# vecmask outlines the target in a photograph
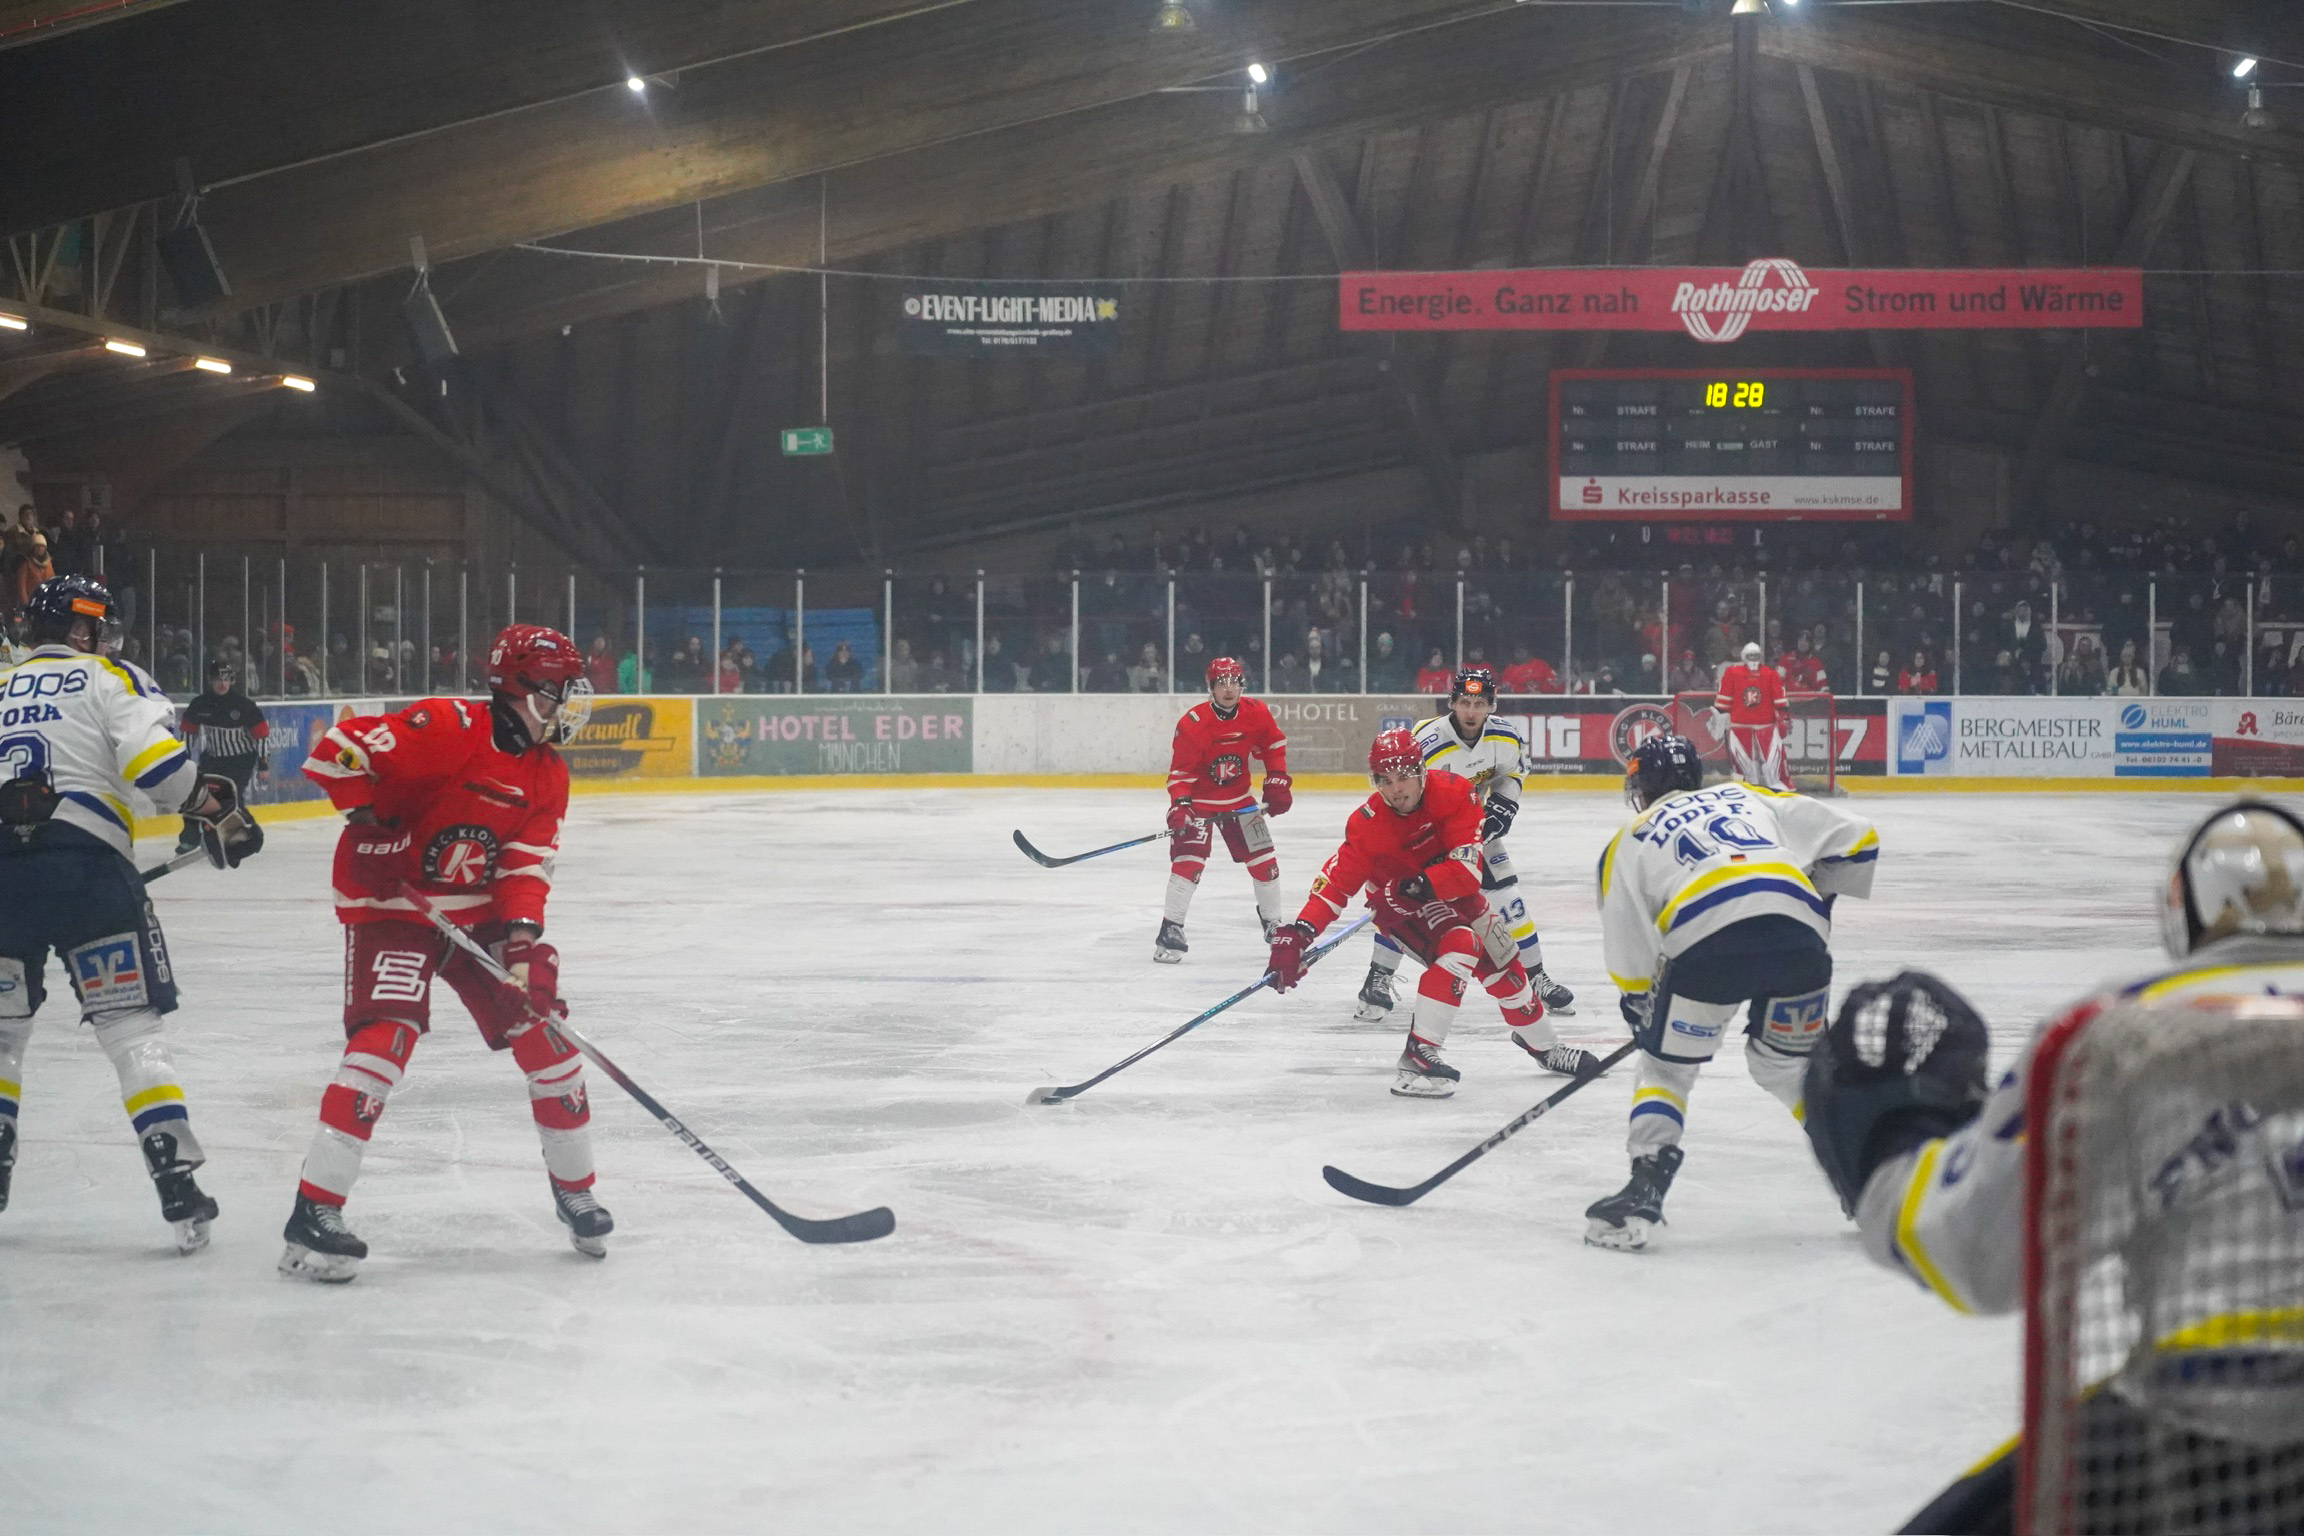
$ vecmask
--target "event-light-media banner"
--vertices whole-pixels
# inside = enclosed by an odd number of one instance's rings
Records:
[[[900,348],[909,355],[938,357],[1045,356],[1092,356],[1115,350],[1125,308],[1124,288],[1118,283],[1077,280],[977,281],[927,279],[900,285],[898,332]]]
[[[1809,270],[1785,259],[1765,259],[1741,268],[1606,268],[1425,272],[1358,271],[1341,274],[1339,325],[1346,331],[1682,331],[1704,343],[1728,343],[1754,332],[1961,329],[2137,329],[2144,324],[2143,272],[2134,268],[2014,269]]]

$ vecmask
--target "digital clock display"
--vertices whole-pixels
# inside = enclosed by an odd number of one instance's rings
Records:
[[[1564,520],[1908,520],[1911,514],[1912,381],[1908,372],[1889,370],[1756,370],[1733,374],[1687,371],[1559,371],[1552,376],[1553,517]]]

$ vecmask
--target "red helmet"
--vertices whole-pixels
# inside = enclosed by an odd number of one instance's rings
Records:
[[[529,736],[557,743],[571,739],[590,718],[591,692],[580,653],[570,637],[543,625],[513,624],[501,631],[489,651],[486,676],[500,712],[535,718],[520,721]],[[551,701],[548,710],[529,702],[536,697]]]
[[[1207,685],[1212,689],[1219,680],[1229,680],[1245,688],[1247,684],[1247,673],[1244,665],[1237,657],[1219,656],[1210,661],[1206,674]]]
[[[1386,774],[1421,772],[1424,766],[1423,755],[1410,729],[1396,727],[1381,731],[1375,738],[1370,749],[1369,766],[1372,781]]]

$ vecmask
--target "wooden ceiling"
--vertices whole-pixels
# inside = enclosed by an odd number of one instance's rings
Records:
[[[525,465],[523,497],[605,558],[876,559],[1001,528],[1197,499],[1257,486],[1416,465],[1438,517],[1453,517],[1465,458],[1536,443],[1545,370],[1595,360],[1678,362],[1696,349],[1672,338],[1341,338],[1321,281],[1158,282],[1135,292],[1120,353],[1096,364],[942,362],[896,355],[886,287],[855,277],[829,284],[833,463],[780,461],[764,427],[816,420],[818,284],[761,265],[947,274],[1299,279],[1371,262],[1390,267],[1794,259],[1816,265],[2141,263],[2153,268],[2146,333],[2087,342],[2029,333],[1753,340],[1745,361],[1908,363],[1936,433],[2023,450],[2027,476],[2069,453],[2304,490],[2304,409],[2292,404],[2303,323],[2304,271],[2304,93],[2272,92],[2273,125],[2244,127],[2230,56],[2260,56],[2268,81],[2304,81],[2304,9],[2282,0],[1995,0],[1908,6],[1808,3],[1732,24],[1720,0],[1563,6],[1478,0],[1198,0],[1189,37],[1151,35],[1152,0],[659,0],[655,3],[409,0],[363,7],[196,0],[1,49],[0,230],[12,238],[0,292],[103,320],[117,316],[357,377],[370,410],[500,476]],[[82,407],[115,425],[142,397],[84,358],[37,357],[0,335],[0,442],[68,432]],[[411,236],[468,358],[461,403],[404,388]],[[148,241],[177,217],[181,159],[233,295],[207,311],[179,315]],[[1251,57],[1274,68],[1267,134],[1231,132],[1234,97],[1174,88],[1232,84]],[[699,267],[587,262],[522,246],[717,258],[722,299],[707,307]]]

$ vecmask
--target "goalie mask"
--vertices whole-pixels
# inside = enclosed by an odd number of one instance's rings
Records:
[[[590,718],[592,695],[579,651],[569,637],[544,626],[514,624],[501,631],[488,654],[488,674],[495,739],[500,749],[516,755],[539,743],[560,744],[572,739]]]
[[[2215,813],[2194,832],[2179,852],[2169,876],[2163,910],[2163,938],[2170,956],[2181,959],[2225,938],[2246,935],[2304,936],[2304,823],[2285,810],[2260,802],[2239,802]]]

